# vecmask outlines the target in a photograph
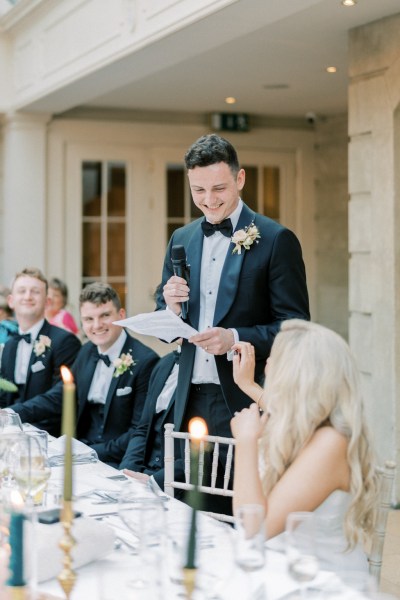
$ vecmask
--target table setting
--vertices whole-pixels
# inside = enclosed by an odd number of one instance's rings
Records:
[[[10,600],[62,600],[159,600],[302,600],[309,598],[359,600],[376,597],[372,588],[356,589],[336,574],[320,570],[313,542],[314,513],[298,513],[289,515],[286,532],[286,545],[282,548],[265,541],[264,508],[257,505],[243,505],[235,517],[235,527],[201,513],[201,499],[196,486],[191,493],[191,506],[167,495],[151,480],[144,484],[99,461],[88,448],[74,439],[74,386],[67,374],[64,386],[62,438],[56,439],[40,434],[30,426],[22,427],[15,418],[10,432],[4,427],[0,434],[0,490],[1,494],[0,535],[0,598]],[[198,445],[194,444],[190,460],[196,465],[198,448],[204,432],[200,427]]]

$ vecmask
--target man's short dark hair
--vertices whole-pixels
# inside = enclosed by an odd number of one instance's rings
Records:
[[[223,162],[228,165],[232,173],[236,176],[240,168],[237,154],[235,149],[229,141],[215,134],[209,134],[199,138],[189,149],[186,153],[184,158],[186,167],[189,170],[198,167],[205,167],[214,164]]]
[[[79,306],[81,307],[83,303],[88,302],[99,306],[110,301],[113,303],[118,312],[121,308],[121,302],[118,294],[115,289],[108,284],[103,282],[94,282],[85,286],[80,295],[79,300]]]

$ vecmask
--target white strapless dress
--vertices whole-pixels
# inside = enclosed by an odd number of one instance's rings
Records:
[[[368,572],[368,560],[365,552],[360,544],[353,549],[346,552],[347,542],[344,532],[344,518],[350,503],[350,494],[341,490],[335,490],[314,512],[317,518],[316,529],[316,542],[317,552],[321,569],[338,571],[361,571]],[[276,549],[284,547],[285,540],[284,533],[268,540],[267,546]]]

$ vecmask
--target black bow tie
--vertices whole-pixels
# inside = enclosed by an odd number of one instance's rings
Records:
[[[203,232],[206,237],[213,235],[216,231],[220,231],[223,235],[227,237],[231,237],[232,233],[232,221],[228,218],[222,221],[222,222],[217,224],[213,224],[207,221],[208,220],[203,220],[201,224]]]
[[[31,342],[31,335],[30,333],[22,334],[17,333],[13,336],[19,341],[21,340],[25,340],[29,345]]]
[[[111,361],[108,355],[99,353],[98,355],[98,359],[103,361],[107,367],[109,367],[111,363]]]
[[[175,364],[179,364],[180,355],[181,353],[177,351],[172,352],[174,353],[174,360]]]

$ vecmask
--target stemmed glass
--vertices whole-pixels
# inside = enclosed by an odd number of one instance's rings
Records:
[[[13,438],[9,448],[8,459],[8,466],[10,475],[14,478],[16,485],[26,499],[27,508],[34,506],[35,502],[44,490],[51,473],[51,471],[45,450],[36,438],[26,434],[22,434]]]
[[[310,512],[293,512],[288,515],[286,523],[286,551],[288,570],[289,574],[294,580],[300,584],[299,593],[299,597],[303,600],[307,599],[307,585],[315,578],[318,573],[318,563],[316,551],[315,534],[315,521],[314,514]]]
[[[235,517],[235,528],[237,532],[236,547],[236,562],[241,569],[247,572],[255,571],[263,568],[265,564],[265,510],[263,506],[256,504],[247,504],[240,506]]]
[[[118,512],[121,519],[128,529],[137,539],[137,555],[140,561],[135,579],[129,581],[129,585],[140,590],[156,585],[155,594],[159,588],[160,570],[165,530],[164,508],[161,500],[156,496],[143,489],[143,490],[134,485],[127,485],[120,494],[118,500]]]
[[[21,420],[18,414],[9,412],[4,410],[0,410],[0,434],[11,433],[16,433],[23,432],[23,428]]]

